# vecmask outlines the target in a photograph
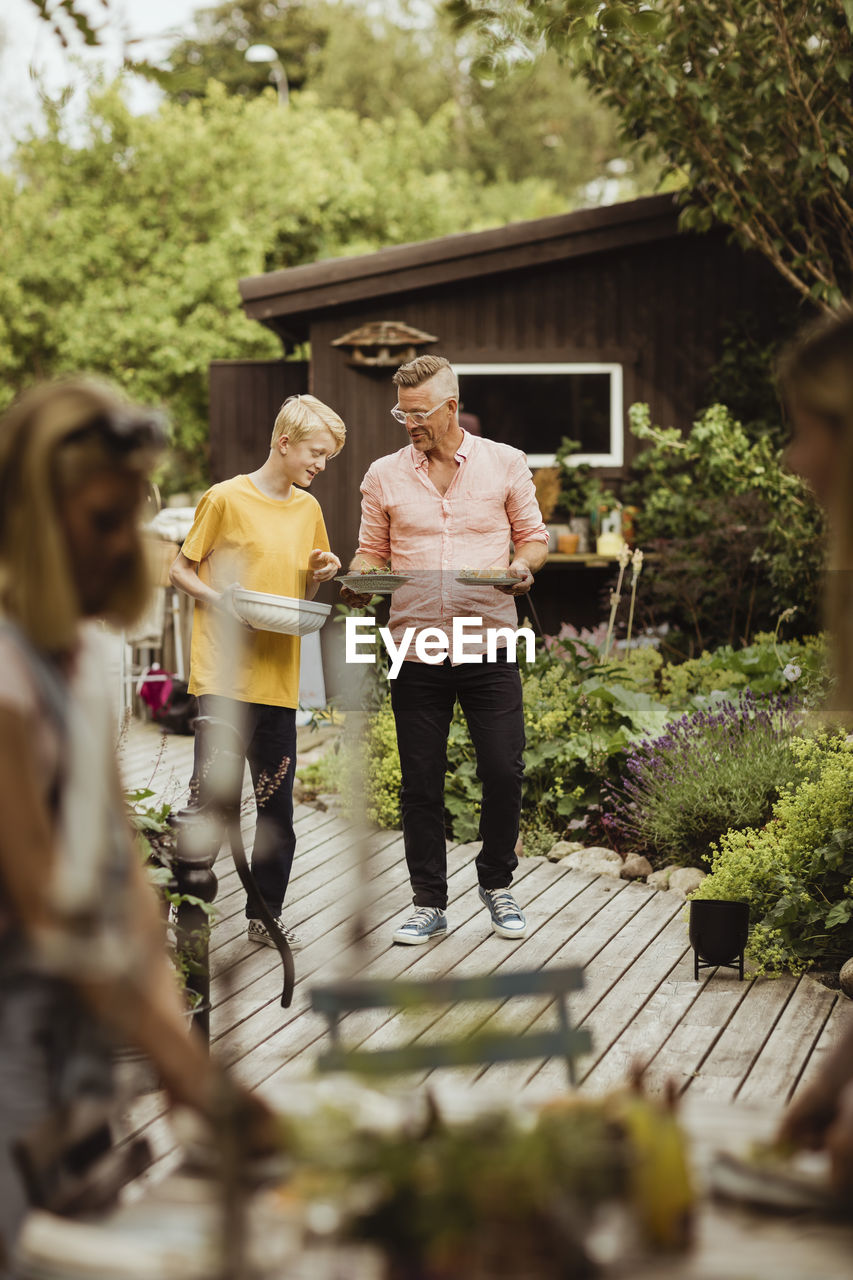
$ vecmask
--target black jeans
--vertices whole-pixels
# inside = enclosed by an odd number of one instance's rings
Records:
[[[240,725],[243,750],[252,776],[258,815],[251,861],[251,869],[261,895],[273,916],[280,915],[292,867],[296,841],[293,825],[293,787],[297,751],[295,709],[235,701],[218,695],[199,695],[199,716],[221,717]],[[198,732],[195,739],[193,774],[190,786],[194,794],[200,789],[208,764],[204,757],[204,737]],[[251,919],[252,911],[247,903],[246,916]],[[290,762],[284,770],[284,760]]]
[[[479,836],[483,843],[476,861],[479,884],[485,888],[509,887],[517,861],[515,852],[520,820],[525,740],[520,676],[517,665],[503,659],[492,663],[434,666],[406,660],[390,687],[402,773],[401,804],[405,851],[415,906],[447,907],[447,889],[444,799],[448,732],[456,699],[462,707],[477,757],[477,775],[483,786]]]

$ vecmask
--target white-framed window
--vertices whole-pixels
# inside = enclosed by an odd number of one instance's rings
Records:
[[[458,363],[453,366],[459,378],[462,412],[477,416],[483,435],[525,450],[531,468],[553,465],[556,452],[564,436],[579,440],[582,450],[572,455],[572,462],[586,462],[593,466],[621,466],[623,462],[623,373],[621,364],[609,362],[571,362],[563,363]]]

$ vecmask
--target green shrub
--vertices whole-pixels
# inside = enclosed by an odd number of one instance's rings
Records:
[[[747,688],[760,695],[779,693],[794,689],[809,707],[822,702],[828,687],[826,640],[823,635],[778,642],[775,633],[757,633],[752,644],[738,649],[724,645],[683,662],[666,664],[661,670],[659,684],[661,696],[672,708],[687,709],[698,698],[716,692],[733,692]]]
[[[341,766],[340,755],[336,747],[318,760],[302,767],[298,771],[297,776],[303,785],[304,793],[302,798],[309,800],[320,794],[334,794],[340,790],[340,772]]]
[[[824,521],[809,489],[783,468],[780,456],[767,437],[752,439],[724,405],[715,404],[703,412],[686,435],[676,428],[652,427],[648,405],[636,404],[628,411],[632,433],[645,445],[636,458],[625,497],[639,508],[637,534],[641,546],[658,554],[645,565],[637,607],[645,624],[669,623],[672,651],[687,656],[716,644],[747,643],[755,628],[767,629],[782,610],[798,606],[797,627],[804,632],[815,629],[824,554]]]
[[[520,834],[523,844],[523,852],[525,856],[545,856],[558,841],[563,838],[562,832],[555,829],[551,822],[532,809],[523,809],[520,824]]]
[[[603,839],[599,805],[605,785],[616,786],[624,779],[627,751],[640,739],[661,736],[676,711],[705,709],[715,693],[747,688],[761,694],[825,687],[823,639],[779,642],[772,634],[760,635],[747,649],[735,650],[727,646],[677,666],[666,664],[653,648],[641,648],[602,664],[595,645],[563,629],[529,667],[521,669],[527,746],[524,754],[525,784],[522,830],[527,853],[559,838]],[[400,769],[387,680],[376,686],[376,696],[386,696],[368,716],[363,748],[366,752],[366,810],[369,818],[386,827],[400,826]],[[445,798],[447,829],[456,841],[477,839],[481,795],[473,747],[459,706],[450,725]],[[732,826],[734,810],[727,812],[722,798],[708,840]],[[778,768],[761,794],[761,805],[769,806],[783,777]],[[341,762],[339,787],[352,801],[354,788],[346,782],[347,765]],[[790,663],[801,670],[793,683],[783,673]]]
[[[786,968],[797,974],[816,962],[838,964],[853,955],[853,744],[842,734],[822,733],[811,739],[791,741],[790,748],[796,767],[796,782],[787,788],[774,805],[771,820],[762,828],[728,832],[721,838],[712,858],[712,874],[704,880],[695,896],[703,898],[747,900],[751,908],[750,951],[761,971]]]
[[[399,828],[401,823],[400,806],[401,771],[394,719],[390,699],[386,699],[366,722],[363,744],[365,818],[387,829]],[[342,793],[347,804],[354,806],[357,774],[354,769],[352,754],[356,748],[351,742],[344,749],[349,755],[349,766],[342,770]]]
[[[628,755],[623,783],[607,791],[612,806],[604,821],[617,846],[643,851],[652,860],[694,865],[708,861],[710,845],[731,828],[739,829],[762,824],[769,818],[775,798],[797,776],[789,740],[803,718],[800,705],[784,694],[759,700],[751,690],[744,690],[733,700],[722,698],[669,724],[663,736],[638,743]]]
[[[522,674],[524,716],[527,744],[524,754],[524,812],[537,815],[538,836],[525,846],[543,843],[548,831],[558,840],[572,826],[582,826],[599,805],[602,783],[618,778],[625,749],[636,736],[660,731],[667,720],[667,709],[649,693],[630,684],[633,663],[596,665],[588,652],[584,658],[567,662],[544,654]],[[457,705],[451,726],[448,748],[448,776],[444,795],[455,840],[475,840],[479,822],[480,790],[473,747],[460,709]],[[655,665],[644,660],[635,665],[642,680]]]

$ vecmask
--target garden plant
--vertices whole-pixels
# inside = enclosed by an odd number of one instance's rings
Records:
[[[750,903],[750,953],[760,971],[787,968],[796,974],[816,964],[822,968],[837,967],[853,955],[853,744],[845,733],[824,731],[809,739],[793,739],[789,747],[794,765],[794,778],[774,804],[770,818],[763,826],[725,833],[712,851],[711,873],[698,889],[698,897],[742,900]]]
[[[791,694],[776,694],[761,699],[748,687],[733,700],[725,695],[709,701],[708,705],[669,723],[663,736],[638,742],[627,755],[624,781],[616,788],[608,788],[607,831],[619,851],[638,850],[655,862],[707,865],[711,844],[731,829],[763,826],[782,790],[796,779],[796,769],[789,742],[802,723],[802,704]]]
[[[792,723],[821,697],[826,686],[824,644],[820,638],[780,640],[778,632],[761,634],[744,650],[724,646],[681,664],[668,663],[656,649],[645,645],[602,661],[603,631],[582,636],[567,625],[556,636],[546,637],[534,663],[521,669],[526,733],[525,788],[522,828],[525,853],[545,853],[560,839],[581,839],[586,842],[621,840],[620,847],[636,844],[605,824],[615,793],[626,777],[626,762],[642,741],[662,738],[684,714],[710,718],[724,695],[750,717],[761,710],[761,700],[774,697],[777,707],[790,706],[790,712],[775,711],[776,722]],[[366,817],[384,827],[399,826],[400,767],[387,681],[379,664],[368,667],[370,710],[357,748],[364,751]],[[462,717],[457,714],[450,727],[445,802],[448,835],[459,841],[476,839],[479,818],[479,785],[473,748]],[[756,733],[743,731],[741,743],[742,758],[755,757],[747,772],[756,794],[740,800],[747,823],[765,810],[789,775],[789,759]],[[345,737],[326,758],[300,774],[306,784],[322,791],[341,790],[345,801],[361,803],[361,782],[356,786]],[[697,759],[707,762],[710,751],[702,745],[703,730],[696,724]],[[725,803],[721,796],[714,837],[726,830]],[[745,782],[733,768],[729,779],[743,790]]]

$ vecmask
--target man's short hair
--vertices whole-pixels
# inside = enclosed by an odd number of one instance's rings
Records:
[[[346,430],[344,422],[336,412],[317,398],[309,394],[300,394],[289,397],[283,404],[276,417],[271,438],[272,448],[283,435],[287,435],[290,442],[294,444],[321,430],[327,430],[335,440],[336,448],[333,456],[340,452],[345,442]]]
[[[417,357],[413,360],[400,366],[392,377],[393,384],[398,387],[410,388],[419,386],[440,374],[445,374],[443,381],[454,388],[452,394],[458,398],[458,380],[449,360],[442,356],[426,354]]]

